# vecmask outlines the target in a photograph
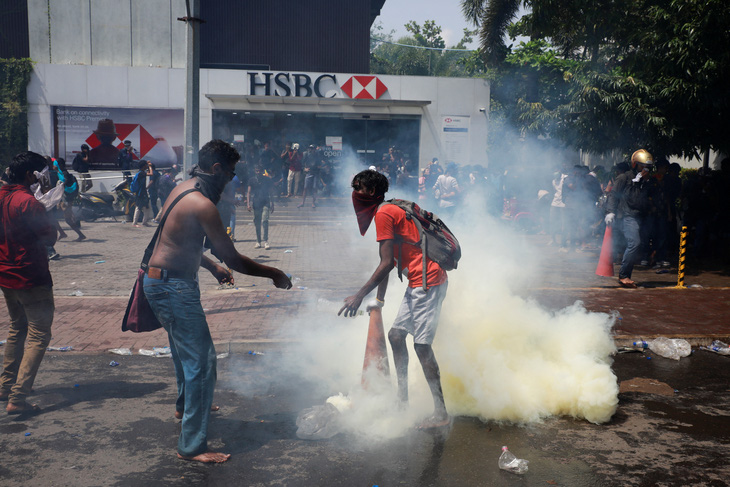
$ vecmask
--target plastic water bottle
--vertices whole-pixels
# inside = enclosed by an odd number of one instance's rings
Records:
[[[528,465],[529,461],[517,458],[509,451],[507,446],[503,446],[501,455],[498,462],[499,468],[517,474],[524,474],[528,469]]]
[[[637,341],[633,342],[633,344],[634,348],[641,349],[645,349],[649,348],[648,342],[641,340],[643,341]]]

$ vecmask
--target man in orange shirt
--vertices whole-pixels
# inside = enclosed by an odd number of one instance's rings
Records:
[[[373,170],[365,170],[354,176],[352,183],[353,190],[352,197],[361,233],[363,236],[374,218],[376,227],[377,237],[380,247],[380,263],[366,284],[354,295],[347,298],[338,315],[344,311],[345,316],[355,316],[364,298],[377,287],[376,298],[367,303],[367,308],[382,307],[388,282],[388,276],[395,265],[397,255],[401,261],[399,266],[408,272],[408,287],[395,320],[388,335],[392,349],[398,384],[398,397],[404,403],[408,401],[408,380],[407,376],[409,357],[405,341],[407,334],[413,335],[416,354],[420,362],[433,397],[435,409],[434,414],[419,425],[421,429],[435,428],[447,426],[449,422],[442,391],[439,367],[431,346],[436,332],[442,303],[448,287],[447,273],[435,262],[428,258],[426,271],[427,291],[423,290],[423,254],[420,247],[418,230],[413,222],[406,218],[406,211],[397,206],[390,204],[382,205],[388,186],[387,177]]]

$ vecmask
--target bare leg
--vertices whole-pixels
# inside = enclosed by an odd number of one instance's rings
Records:
[[[177,454],[178,458],[185,460],[192,461],[196,461],[204,463],[222,463],[228,460],[231,455],[218,452],[209,451],[204,453],[197,455],[193,457],[187,457]]]
[[[435,407],[433,416],[420,425],[421,428],[430,428],[448,425],[449,420],[445,405],[440,379],[440,370],[431,346],[424,344],[415,344],[414,347],[433,397]]]
[[[396,329],[391,329],[388,334],[388,338],[391,345],[396,373],[398,386],[398,399],[403,403],[408,403],[408,370],[409,358],[405,340],[407,333],[404,331]]]

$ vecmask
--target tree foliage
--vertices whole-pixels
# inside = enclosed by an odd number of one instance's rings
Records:
[[[510,23],[521,3],[510,0],[461,0],[464,14],[479,27],[482,60],[494,69],[494,94],[508,119],[525,133],[560,139],[571,146],[595,152],[605,152],[618,148],[628,151],[637,147],[646,147],[661,154],[691,156],[708,149],[730,152],[728,115],[730,92],[725,81],[730,73],[730,7],[725,0],[540,0],[524,1],[533,11],[518,21]],[[532,40],[514,48],[505,46],[504,34],[527,36]]]
[[[404,25],[410,35],[394,40],[392,31],[388,34],[382,33],[382,25],[376,23],[371,31],[371,54],[370,71],[375,74],[385,74],[423,76],[461,77],[469,77],[478,74],[478,69],[469,69],[464,61],[472,55],[467,51],[451,51],[445,50],[446,44],[441,34],[443,29],[432,20],[426,20],[422,26],[413,20]],[[466,49],[467,44],[472,42],[475,31],[464,29],[463,36],[459,43],[449,49]]]
[[[32,70],[32,61],[28,59],[0,59],[0,170],[4,171],[14,155],[27,149],[28,140],[27,119],[27,96],[26,89],[29,82]]]

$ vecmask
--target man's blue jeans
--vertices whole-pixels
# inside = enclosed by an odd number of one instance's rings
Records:
[[[641,220],[632,216],[625,215],[623,218],[623,232],[626,243],[626,247],[624,252],[619,274],[619,279],[631,278],[634,265],[641,251],[641,243],[640,232]]]
[[[217,376],[216,367],[216,353],[201,303],[198,284],[195,280],[179,279],[159,280],[144,276],[144,291],[152,309],[168,334],[170,346],[176,374],[178,393],[175,411],[184,411],[178,446],[179,454],[186,457],[194,456],[208,451],[207,442],[207,429]]]

